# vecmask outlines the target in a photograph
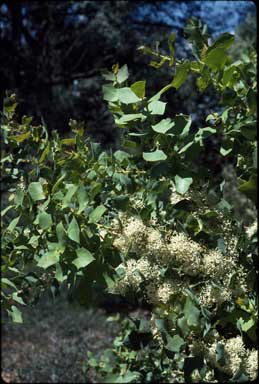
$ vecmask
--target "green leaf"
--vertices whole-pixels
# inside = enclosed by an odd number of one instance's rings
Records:
[[[68,237],[72,240],[78,243],[80,243],[80,230],[79,226],[75,217],[74,216],[68,227]]]
[[[172,337],[168,335],[166,336],[167,344],[166,343],[165,348],[172,352],[176,352],[176,353],[180,352],[180,350],[181,346],[185,344],[184,340],[178,335],[175,335]]]
[[[50,266],[55,264],[59,262],[60,253],[61,253],[58,249],[54,249],[45,253],[40,259],[37,264],[37,266],[42,268],[46,269]]]
[[[113,87],[112,85],[103,85],[102,89],[103,93],[103,96],[104,100],[111,102],[114,102],[118,100],[118,89]]]
[[[189,71],[190,67],[190,63],[189,62],[185,62],[176,66],[176,70],[173,81],[172,82],[172,86],[177,89],[179,89],[182,84],[186,81]]]
[[[165,160],[167,159],[167,155],[161,150],[158,150],[158,149],[153,152],[143,152],[143,156],[144,160],[151,162],[153,162]]]
[[[126,151],[117,150],[114,154],[115,159],[120,162],[123,162],[124,160],[128,160],[130,156],[129,153],[125,152]]]
[[[119,101],[125,104],[128,104],[135,103],[141,100],[140,98],[136,96],[136,95],[130,88],[126,87],[118,89],[117,88],[117,92]]]
[[[214,49],[216,50],[212,50],[209,54],[206,55],[205,62],[208,66],[210,68],[213,70],[219,70],[223,68],[227,60],[227,56],[226,55],[222,49]]]
[[[176,34],[174,33],[173,33],[169,35],[168,40],[168,44],[170,55],[170,60],[171,58],[170,64],[172,65],[174,63],[175,47]]]
[[[117,82],[120,84],[127,80],[129,76],[128,69],[127,65],[126,64],[122,66],[119,70],[117,74]]]
[[[15,194],[15,197],[14,202],[17,207],[18,207],[22,206],[24,198],[25,195],[23,191],[18,189]]]
[[[246,195],[248,198],[254,200],[252,201],[256,201],[257,197],[257,175],[252,175],[249,179],[249,180],[239,185],[238,190]]]
[[[142,99],[145,97],[145,91],[146,81],[138,81],[134,83],[130,86],[131,90],[136,94],[136,96]]]
[[[231,47],[234,41],[234,35],[232,35],[228,33],[224,33],[219,36],[219,37],[208,49],[206,53],[207,54],[211,52],[216,49],[220,49],[225,51]]]
[[[27,133],[26,131],[26,133],[14,136],[10,136],[9,138],[17,142],[17,143],[21,143],[30,137],[31,133],[29,130]]]
[[[176,191],[181,194],[185,194],[188,190],[193,181],[194,180],[190,177],[183,178],[178,175],[176,175],[174,179],[175,181],[175,183]]]
[[[31,197],[34,201],[42,200],[45,199],[45,194],[44,196],[43,188],[40,182],[31,182],[28,187],[28,191]]]
[[[136,380],[138,380],[140,375],[138,372],[134,372],[128,371],[126,373],[122,374],[110,374],[106,376],[105,377],[103,381],[104,383],[108,383],[121,384],[126,383],[139,382]]]
[[[174,119],[175,125],[173,129],[173,133],[178,136],[179,135],[182,137],[186,137],[189,132],[191,125],[192,121],[191,116],[187,115],[179,114],[180,115],[176,115]]]
[[[226,364],[225,354],[224,349],[224,345],[220,343],[217,343],[216,350],[216,360],[219,364],[223,366],[224,365]]]
[[[12,232],[14,230],[18,223],[20,219],[20,216],[17,216],[19,217],[13,219],[10,223],[7,228],[7,232],[8,231]]]
[[[170,119],[171,118],[167,118],[160,121],[160,122],[156,124],[151,126],[154,131],[159,133],[163,133],[164,134],[169,130],[175,125],[175,122]]]
[[[2,277],[1,280],[1,284],[10,286],[11,287],[15,289],[15,290],[17,289],[15,284],[10,280],[7,278]]]
[[[168,90],[172,88],[173,88],[172,84],[170,84],[164,87],[157,93],[151,98],[149,99],[149,103],[153,102],[154,101],[158,101],[163,93],[164,93]]]
[[[211,69],[216,70],[222,69],[227,59],[225,52],[233,43],[234,41],[234,36],[228,33],[223,33],[208,49],[205,56],[204,60],[205,62]]]
[[[72,262],[77,268],[78,269],[86,267],[89,264],[96,259],[93,256],[87,249],[83,248],[79,248],[76,250],[77,256],[77,258]]]
[[[197,307],[193,304],[192,300],[188,297],[187,297],[184,309],[185,316],[187,320],[187,324],[192,327],[197,327],[200,323],[200,318],[199,320],[200,312]]]
[[[242,330],[242,331],[247,332],[256,324],[255,320],[252,318],[251,318],[247,321],[242,318],[239,318],[238,321],[240,326]]]
[[[66,235],[66,232],[62,222],[61,220],[57,225],[56,228],[56,233],[58,240],[59,243],[63,243],[65,239]]]
[[[38,219],[39,225],[43,230],[48,228],[51,227],[52,223],[53,223],[51,214],[45,213],[47,212],[43,212],[38,214]]]
[[[61,267],[59,263],[56,264],[56,269],[55,276],[56,280],[60,282],[61,284],[66,278],[63,274],[63,272]]]
[[[50,142],[48,142],[48,144],[46,146],[39,159],[39,164],[42,164],[45,159],[48,155],[50,151]]]
[[[21,312],[16,306],[12,305],[11,307],[11,311],[9,310],[7,310],[9,314],[12,318],[13,322],[18,323],[23,323],[22,315]]]
[[[63,200],[62,209],[63,209],[69,206],[70,203],[72,198],[76,192],[79,186],[77,185],[71,184],[67,184],[66,187],[68,190]]]
[[[12,299],[19,303],[19,304],[24,305],[25,305],[25,303],[22,298],[18,296],[18,292],[14,292],[12,295]]]
[[[82,186],[78,188],[77,194],[77,198],[79,205],[79,207],[77,213],[80,214],[87,206],[89,201],[86,189]]]
[[[107,210],[105,206],[103,205],[101,205],[97,207],[89,214],[89,223],[94,223],[98,222],[103,215],[106,210]]]
[[[129,122],[137,120],[141,120],[142,121],[146,120],[146,116],[140,113],[136,114],[125,114],[118,119],[115,119],[115,123],[118,125],[124,125]]]
[[[148,109],[151,114],[154,115],[163,115],[165,111],[165,108],[167,103],[159,101],[151,101],[148,105]]]

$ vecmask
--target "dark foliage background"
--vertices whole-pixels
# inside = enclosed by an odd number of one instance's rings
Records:
[[[250,45],[256,45],[256,7],[252,1],[89,1],[26,1],[12,0],[0,2],[0,49],[1,53],[0,68],[1,102],[7,89],[17,93],[19,102],[19,115],[35,115],[35,123],[44,121],[50,131],[56,129],[64,134],[69,132],[68,123],[69,117],[86,121],[89,134],[105,145],[116,142],[116,130],[102,98],[101,86],[102,82],[101,71],[117,62],[121,65],[127,63],[133,80],[149,79],[147,87],[151,92],[155,92],[170,80],[172,70],[165,68],[158,70],[148,66],[149,59],[136,50],[141,45],[155,45],[156,40],[160,42],[160,47],[166,47],[167,36],[172,32],[177,32],[177,56],[183,57],[189,54],[189,49],[183,39],[183,28],[188,18],[195,16],[206,22],[213,36],[226,31],[233,32],[239,26],[236,44],[231,53],[237,57]],[[167,96],[169,115],[179,112],[191,113],[197,127],[202,121],[204,115],[208,114],[208,108],[212,108],[217,103],[211,90],[202,95],[195,91],[194,78],[190,79],[177,93],[170,92]]]

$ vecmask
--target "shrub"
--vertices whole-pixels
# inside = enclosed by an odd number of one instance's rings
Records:
[[[61,140],[56,132],[49,139],[44,126],[34,127],[31,118],[23,117],[21,124],[15,121],[15,96],[10,96],[5,105],[2,120],[5,154],[1,162],[5,182],[9,187],[9,205],[2,210],[3,224],[3,246],[2,283],[3,305],[15,321],[21,321],[20,306],[34,298],[46,286],[54,290],[65,285],[72,290],[79,289],[81,303],[89,299],[92,291],[100,287],[137,301],[150,303],[152,310],[144,333],[142,321],[135,321],[134,327],[124,320],[121,335],[115,341],[113,350],[106,353],[99,365],[93,358],[88,362],[97,368],[107,382],[125,382],[161,380],[167,382],[246,380],[256,377],[256,269],[256,177],[257,159],[256,136],[256,54],[251,50],[243,60],[233,62],[226,52],[235,38],[226,32],[209,45],[207,34],[199,22],[192,20],[187,26],[185,32],[193,48],[193,59],[178,61],[174,56],[175,35],[169,36],[169,55],[163,55],[147,47],[141,47],[142,51],[153,56],[157,60],[156,68],[167,64],[174,69],[173,81],[150,98],[146,94],[146,81],[138,81],[129,85],[128,67],[115,65],[112,70],[103,73],[106,83],[103,87],[104,96],[117,126],[121,131],[121,148],[114,152],[102,151],[99,145],[85,138],[82,123],[71,121],[70,125],[75,136]],[[166,103],[160,99],[164,93],[183,84],[189,73],[195,73],[198,90],[202,93],[210,84],[222,99],[219,110],[208,115],[204,126],[192,132],[192,118],[183,114],[166,116]],[[217,138],[220,145],[217,155],[221,166],[221,172],[214,173],[211,162],[206,161],[207,141]],[[132,338],[139,338],[137,352]]]

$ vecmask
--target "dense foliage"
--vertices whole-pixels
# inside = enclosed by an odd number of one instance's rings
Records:
[[[127,66],[114,65],[111,71],[104,72],[103,94],[116,125],[121,130],[120,149],[114,152],[102,151],[101,147],[85,136],[83,122],[69,121],[74,137],[61,139],[56,132],[49,138],[45,127],[32,125],[32,118],[24,117],[19,124],[15,118],[16,99],[12,94],[6,99],[2,118],[3,152],[1,165],[5,183],[9,185],[8,203],[2,211],[3,231],[2,262],[3,306],[16,322],[22,321],[20,307],[34,300],[40,290],[50,287],[52,291],[66,286],[73,291],[78,289],[81,302],[87,301],[93,291],[102,287],[131,301],[150,304],[151,314],[143,319],[123,320],[121,333],[114,342],[114,348],[107,351],[100,361],[89,355],[89,366],[96,368],[107,382],[138,382],[243,381],[255,378],[257,370],[256,331],[257,310],[256,285],[257,237],[256,206],[257,149],[256,144],[256,55],[253,49],[234,63],[226,53],[235,40],[233,35],[225,33],[211,43],[206,29],[198,20],[191,20],[185,30],[185,36],[192,45],[193,59],[178,60],[175,56],[175,34],[168,37],[168,55],[144,46],[138,48],[144,53],[152,56],[152,66],[158,68],[168,66],[174,70],[173,81],[150,97],[146,89],[146,81],[141,80],[130,84]],[[194,74],[199,93],[211,86],[221,99],[217,109],[211,112],[199,129],[193,129],[191,116],[182,114],[168,116],[166,103],[162,101],[163,94],[182,86],[190,74]],[[214,139],[218,146],[210,158],[210,146]]]

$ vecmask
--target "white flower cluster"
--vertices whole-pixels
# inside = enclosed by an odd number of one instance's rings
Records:
[[[141,209],[145,208],[145,204],[143,200],[139,197],[132,195],[129,200],[130,202],[130,204],[133,208],[137,210],[141,210]]]
[[[251,350],[253,351],[249,351],[248,356],[246,360],[245,366],[245,370],[251,380],[256,380],[256,379],[258,375],[258,351],[256,350]]]
[[[248,239],[250,239],[255,235],[258,233],[258,224],[256,219],[250,226],[246,227],[246,232]]]
[[[247,353],[241,335],[236,337],[225,340],[221,340],[220,342],[224,347],[224,354],[226,358],[226,363],[222,364],[217,360],[217,356],[216,352],[217,342],[214,342],[210,347],[207,352],[207,358],[211,365],[218,368],[221,371],[231,376],[233,376],[238,370],[244,366]]]
[[[172,296],[182,293],[184,288],[188,288],[190,278],[199,275],[201,280],[196,290],[201,305],[209,306],[218,305],[235,297],[244,295],[247,291],[245,279],[246,275],[237,262],[237,242],[229,223],[225,221],[223,224],[226,236],[225,242],[226,254],[217,249],[210,249],[189,238],[183,233],[168,233],[163,237],[161,232],[150,225],[145,225],[139,217],[123,215],[119,216],[120,224],[113,225],[115,235],[114,246],[127,257],[129,251],[136,253],[137,260],[130,260],[124,265],[125,275],[115,286],[117,293],[125,293],[126,287],[138,288],[141,282],[144,282],[144,292],[148,301],[156,305],[160,303],[167,304]],[[165,281],[160,272],[164,267],[172,271],[174,278]],[[230,285],[232,279],[237,279],[240,283]]]
[[[169,253],[175,257],[176,265],[180,267],[183,272],[189,275],[197,275],[201,271],[202,253],[206,250],[200,244],[188,238],[182,233],[179,233],[172,236],[168,245]]]
[[[226,301],[230,301],[232,297],[232,292],[230,288],[222,286],[217,286],[213,285],[209,282],[206,282],[204,286],[201,289],[199,293],[199,303],[203,306],[210,306],[215,304],[219,305]]]
[[[119,268],[124,270],[124,277],[115,283],[112,289],[113,293],[125,294],[130,287],[134,291],[136,291],[142,281],[148,281],[150,280],[154,282],[158,281],[160,273],[158,266],[151,264],[146,258],[142,258],[138,260],[130,259],[124,264],[119,265],[118,269]]]

